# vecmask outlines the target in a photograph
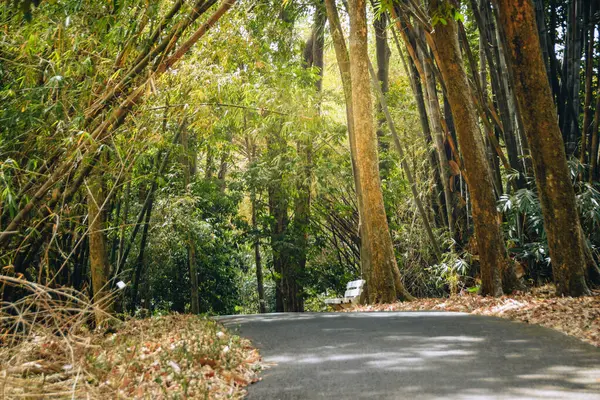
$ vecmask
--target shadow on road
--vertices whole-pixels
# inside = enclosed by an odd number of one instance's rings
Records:
[[[270,314],[266,315],[225,317],[220,320],[230,329],[239,329],[241,335],[250,338],[259,349],[266,361],[278,364],[263,373],[263,380],[249,389],[249,399],[466,399],[600,399],[600,350],[552,330],[494,318],[457,313],[431,312],[376,313]]]

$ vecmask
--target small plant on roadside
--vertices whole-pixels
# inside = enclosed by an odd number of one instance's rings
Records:
[[[464,251],[460,254],[453,252],[444,253],[441,263],[432,265],[426,269],[430,272],[435,283],[440,288],[447,288],[447,289],[451,296],[458,294],[462,289],[466,287],[467,280],[469,279],[468,273],[470,268],[470,254]]]

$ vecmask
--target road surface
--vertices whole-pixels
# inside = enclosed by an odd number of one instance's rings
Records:
[[[446,399],[470,400],[493,399],[531,399],[600,400],[600,349],[550,329],[488,317],[457,313],[435,312],[387,312],[383,313],[290,313],[221,317],[220,321],[229,328],[250,339],[259,349],[266,362],[275,364],[262,373],[262,381],[250,386],[248,400],[287,399]]]

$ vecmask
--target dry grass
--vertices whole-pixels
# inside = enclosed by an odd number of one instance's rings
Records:
[[[357,306],[347,311],[423,311],[428,310],[466,312],[474,314],[494,316],[522,322],[544,326],[578,338],[600,348],[600,292],[594,292],[593,296],[575,298],[569,297],[554,297],[554,287],[546,286],[541,288],[536,288],[530,293],[523,293],[495,298],[491,297],[484,297],[465,293],[447,298],[423,298],[410,302],[364,306]]]
[[[186,315],[175,315],[137,320],[133,319],[123,322],[106,315],[110,329],[90,330],[90,326],[99,310],[82,294],[69,289],[52,289],[14,278],[0,276],[0,284],[18,285],[31,293],[15,303],[1,303],[0,311],[0,399],[109,399],[152,399],[175,398],[201,399],[240,398],[245,394],[244,387],[257,380],[256,374],[262,367],[258,353],[247,340],[229,334],[216,322],[201,317]]]

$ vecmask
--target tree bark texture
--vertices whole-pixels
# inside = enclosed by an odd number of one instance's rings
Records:
[[[507,40],[511,66],[515,82],[515,88],[530,148],[538,191],[542,209],[552,264],[553,273],[558,295],[580,296],[589,293],[585,280],[582,231],[576,206],[574,190],[570,180],[566,159],[565,149],[561,142],[561,135],[539,43],[538,33],[535,27],[535,11],[530,0],[498,0],[499,15]]]
[[[198,274],[196,256],[196,245],[193,234],[189,233],[187,240],[188,266],[190,277],[190,301],[192,314],[200,314],[199,297],[199,289]],[[196,170],[195,165],[196,155],[194,151],[190,151],[189,140],[189,135],[185,118],[180,128],[181,132],[181,143],[183,152],[182,156],[182,160],[184,172],[184,182],[186,190],[189,192],[189,186],[195,174]],[[224,183],[219,185],[224,191],[225,172],[219,174],[219,181]],[[226,169],[227,161],[222,161],[221,167]]]
[[[287,241],[289,223],[288,206],[289,200],[282,181],[284,178],[283,173],[277,165],[272,166],[271,178],[268,190],[268,197],[269,211],[271,218],[271,241],[273,269],[275,273],[276,295],[276,312],[282,312],[287,311],[288,303],[294,299],[286,299],[286,293],[294,292],[294,288],[289,286],[294,284],[295,280],[290,278],[289,267],[290,262],[289,257],[289,247]],[[273,132],[270,133],[267,142],[267,150],[270,154],[270,159],[275,159],[278,155],[282,155],[286,153],[287,144],[281,133],[277,131],[278,127],[273,127]]]
[[[336,6],[335,0],[325,0],[325,4],[332,38],[343,87],[346,110],[346,116],[351,160],[354,182],[354,188],[356,193],[358,214],[359,214],[358,230],[360,238],[360,255],[361,273],[362,277],[368,277],[370,268],[370,260],[367,252],[366,237],[363,231],[363,216],[364,210],[362,204],[363,203],[361,186],[357,164],[357,153],[356,138],[354,132],[354,121],[352,105],[352,82],[350,70],[350,61],[348,51]],[[368,293],[368,286],[366,290]]]
[[[429,63],[422,62],[424,74],[424,92],[430,124],[432,130],[436,153],[439,165],[446,207],[446,213],[449,231],[454,238],[454,212],[452,190],[450,186],[451,170],[446,153],[444,136],[444,132],[441,124],[442,116],[440,110],[440,104],[438,99],[434,77]],[[428,55],[419,50],[419,56],[423,61]]]
[[[492,173],[486,156],[483,138],[478,122],[476,110],[469,94],[471,90],[459,47],[457,24],[451,17],[446,25],[440,24],[436,25],[432,38],[439,56],[439,67],[447,87],[447,96],[450,104],[458,141],[464,161],[465,174],[470,190],[472,206],[472,214],[480,260],[482,281],[481,294],[494,296],[502,294],[501,270],[507,269],[508,263],[505,246],[500,224],[500,217],[496,209],[496,199],[494,194]],[[432,14],[441,9],[441,0],[431,0],[429,9]]]
[[[88,215],[89,237],[89,252],[90,266],[93,294],[93,302],[98,309],[95,313],[97,326],[101,325],[104,320],[105,315],[102,311],[108,310],[109,299],[107,297],[109,292],[107,282],[108,282],[109,268],[106,240],[104,231],[105,227],[105,219],[103,209],[106,196],[105,195],[101,176],[96,174],[91,177],[88,181]]]
[[[385,12],[373,21],[373,25],[375,34],[376,59],[377,69],[377,78],[380,83],[384,95],[388,93],[389,89],[389,63],[391,52],[388,45],[387,34],[387,26],[388,18]],[[377,121],[377,133],[379,152],[383,156],[389,149],[389,143],[386,141],[384,128],[385,124],[385,118],[382,113],[381,106],[377,103],[376,110],[378,116]],[[391,165],[384,155],[380,163],[380,173],[383,180],[389,179],[389,172]]]
[[[384,206],[381,185],[377,148],[377,138],[373,121],[373,106],[371,96],[367,39],[366,0],[350,0],[349,4],[350,26],[350,70],[352,82],[352,106],[357,155],[357,166],[362,194],[363,219],[362,226],[366,247],[370,260],[370,270],[367,279],[369,303],[387,303],[395,301],[397,297],[397,293],[394,283],[394,270],[397,266]]]

